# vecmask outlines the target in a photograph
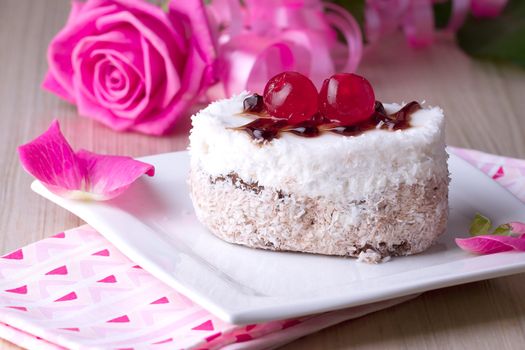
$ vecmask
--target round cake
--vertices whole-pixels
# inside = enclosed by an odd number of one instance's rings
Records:
[[[448,191],[449,177],[444,139],[444,117],[441,108],[413,108],[403,129],[385,126],[383,121],[375,121],[372,128],[355,131],[333,127],[320,127],[313,131],[310,125],[297,125],[292,128],[281,125],[270,128],[250,128],[245,125],[256,125],[261,119],[259,114],[246,111],[246,100],[254,97],[246,92],[228,99],[215,102],[192,117],[192,126],[189,151],[191,160],[191,169],[189,179],[190,191],[197,217],[211,232],[225,241],[255,248],[357,257],[368,262],[377,262],[389,257],[419,253],[430,247],[445,230],[448,212]],[[391,116],[412,106],[385,103],[383,112]]]

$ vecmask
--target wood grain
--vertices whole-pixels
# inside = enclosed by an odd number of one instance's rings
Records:
[[[79,219],[32,193],[29,188],[31,178],[21,170],[15,148],[42,132],[54,117],[59,119],[65,133],[77,148],[81,147],[99,152],[137,156],[185,149],[188,141],[188,122],[182,123],[172,135],[158,138],[129,133],[116,133],[88,119],[78,117],[74,108],[39,88],[46,70],[46,48],[49,41],[65,22],[69,9],[69,0],[0,0],[0,204],[0,254],[82,223]],[[428,104],[441,106],[447,114],[447,140],[450,145],[473,148],[514,157],[525,157],[525,72],[515,67],[471,60],[457,49],[451,37],[441,36],[429,50],[410,50],[400,35],[383,40],[382,45],[367,50],[360,72],[371,79],[380,100],[387,101],[426,99]],[[289,344],[283,349],[375,349],[379,348],[410,349],[522,349],[525,343],[525,299],[523,295],[524,274],[428,292],[414,300],[389,309],[332,327]],[[0,349],[16,349],[14,345],[0,340]]]

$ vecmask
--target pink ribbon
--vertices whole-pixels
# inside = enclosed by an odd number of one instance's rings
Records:
[[[479,17],[494,17],[499,16],[507,4],[507,0],[472,0],[471,9],[474,16]]]
[[[222,98],[246,90],[262,92],[265,84],[271,76],[286,70],[298,71],[310,77],[318,88],[324,80],[337,71],[354,72],[359,64],[363,50],[362,35],[358,24],[349,12],[335,4],[318,0],[245,0],[243,5],[239,0],[214,0],[207,7],[217,40],[219,53],[217,63],[221,83],[208,91],[208,99]],[[368,42],[374,42],[383,36],[400,28],[404,31],[410,45],[414,47],[425,47],[432,43],[435,30],[433,8],[434,3],[445,0],[367,0],[365,11],[365,28]],[[452,13],[447,28],[452,31],[456,30],[462,25],[470,11],[477,17],[490,17],[499,15],[508,1],[505,0],[452,0]],[[345,39],[345,43],[340,43],[337,38],[338,33]]]
[[[238,0],[215,0],[207,7],[217,29],[217,37],[219,44],[219,59],[217,63],[222,73],[220,87],[212,89],[208,97],[212,99],[228,96],[246,90],[262,92],[267,81],[274,75],[285,70],[294,70],[309,76],[319,88],[322,81],[337,71],[355,71],[361,58],[363,48],[361,31],[355,19],[343,8],[334,4],[322,2],[318,0],[271,0],[263,2],[255,0],[245,0],[245,6],[241,6]],[[344,44],[337,41],[337,31],[345,40]]]
[[[412,1],[408,4],[406,12],[402,20],[402,26],[409,43],[413,47],[424,47],[429,45],[433,42],[434,26],[434,21],[432,4],[432,0],[418,0],[416,1]]]

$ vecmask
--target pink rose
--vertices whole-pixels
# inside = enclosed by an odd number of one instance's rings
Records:
[[[161,8],[140,0],[89,0],[84,3],[74,1],[69,18],[64,28],[53,38],[48,50],[49,69],[42,87],[77,105],[79,114],[93,118],[116,130],[133,130],[149,134],[162,134],[169,130],[177,120],[206,88],[215,82],[213,67],[215,56],[215,49],[203,2],[199,0],[171,1],[167,14]]]

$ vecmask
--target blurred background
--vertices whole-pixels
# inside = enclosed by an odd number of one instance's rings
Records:
[[[315,79],[317,67],[325,67],[325,72],[351,69],[364,76],[372,83],[378,99],[387,103],[416,100],[443,107],[447,118],[447,143],[452,146],[465,147],[517,158],[525,158],[525,72],[524,68],[525,42],[525,1],[401,1],[336,1],[342,8],[325,10],[325,2],[311,0],[267,1],[238,1],[261,11],[229,8],[231,1],[213,0],[206,11],[221,62],[230,68],[217,75],[215,83],[202,93],[194,103],[182,112],[171,129],[161,136],[132,131],[117,131],[87,116],[80,116],[76,106],[41,88],[48,69],[47,46],[65,25],[71,9],[70,0],[0,0],[0,204],[0,246],[5,252],[82,223],[78,218],[32,193],[29,186],[32,180],[21,168],[15,148],[45,131],[55,117],[60,121],[63,132],[75,149],[83,148],[96,152],[137,157],[152,154],[184,150],[188,145],[189,116],[213,98],[228,95],[241,87],[257,87],[276,66],[271,66],[272,58],[267,59],[265,67],[253,74],[254,80],[247,79],[251,72],[241,70],[238,52],[251,52],[258,56],[267,45],[272,45],[282,33],[286,45],[293,48],[298,68]],[[523,288],[520,275],[427,293],[416,301],[323,332],[290,345],[288,349],[300,349],[312,341],[320,348],[342,330],[355,336],[351,341],[345,336],[340,348],[354,344],[373,347],[377,331],[381,333],[382,345],[395,343],[399,332],[415,348],[453,348],[472,330],[469,346],[494,348],[504,343],[506,335],[512,334],[515,317],[524,313],[514,308],[511,297],[522,298],[514,292]],[[482,340],[474,329],[489,329],[472,323],[482,323],[492,318],[498,318],[499,328]],[[506,298],[493,309],[485,309],[487,291],[495,290]],[[338,30],[326,29],[324,19],[340,25]],[[282,32],[294,29],[293,46]],[[242,34],[254,35],[255,41],[233,39]],[[437,333],[447,334],[438,341],[427,335]],[[155,1],[156,5],[167,11],[167,2]],[[203,34],[202,28],[188,35],[196,38]],[[417,312],[423,309],[432,316],[432,320]],[[328,30],[327,38],[315,36],[324,30]],[[330,59],[322,55],[326,48],[330,50]],[[478,310],[469,316],[461,310]],[[248,47],[241,45],[254,42],[261,44]],[[287,11],[277,11],[282,4]],[[324,18],[327,11],[335,15]],[[266,14],[258,18],[254,13]]]

